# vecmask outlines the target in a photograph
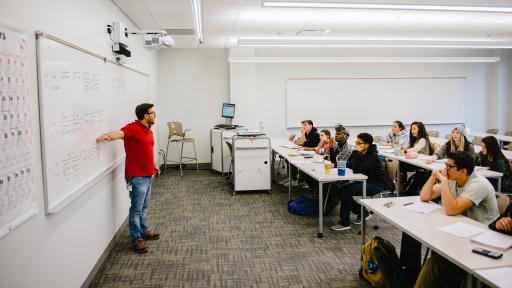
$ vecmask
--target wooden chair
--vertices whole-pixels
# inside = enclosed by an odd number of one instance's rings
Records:
[[[375,143],[379,143],[382,139],[384,137],[380,136],[374,136],[373,139],[374,144]]]
[[[428,136],[431,137],[439,137],[440,133],[439,131],[427,131]]]
[[[494,134],[494,135],[498,134],[499,129],[493,128],[489,129],[485,132],[488,134]]]
[[[474,137],[472,141],[472,144],[482,146],[483,142],[482,143],[482,138],[480,137]]]

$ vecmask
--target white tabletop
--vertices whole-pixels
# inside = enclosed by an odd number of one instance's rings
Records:
[[[512,273],[512,266],[508,266],[510,267],[505,267],[485,269],[480,269],[475,271],[474,275],[480,280],[488,285],[492,287],[508,288],[512,288],[512,281],[511,277]]]
[[[487,226],[464,216],[447,216],[443,209],[438,209],[428,214],[423,214],[403,209],[403,204],[415,201],[420,201],[418,196],[409,196],[411,197],[363,199],[358,201],[368,209],[373,211],[388,222],[426,245],[445,258],[449,259],[460,267],[469,272],[473,272],[477,269],[503,267],[512,265],[512,248],[505,252],[502,258],[496,260],[476,254],[471,251],[473,248],[482,246],[473,242],[468,238],[458,237],[443,231],[438,230],[438,228],[459,222],[487,229]],[[393,201],[394,205],[387,209],[383,204]]]

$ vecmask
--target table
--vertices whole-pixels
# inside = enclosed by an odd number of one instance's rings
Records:
[[[317,180],[319,184],[319,230],[316,237],[323,238],[323,184],[326,183],[342,181],[360,181],[363,183],[362,188],[362,197],[366,198],[366,184],[367,176],[362,174],[353,174],[349,168],[345,176],[337,176],[337,169],[332,169],[330,174],[325,174],[324,164],[319,162],[323,160],[321,156],[315,154],[312,159],[306,159],[302,156],[290,156],[288,152],[297,152],[297,149],[292,149],[280,146],[291,143],[287,139],[271,138],[273,151],[288,161],[288,168],[290,172],[292,164],[299,169],[299,170]],[[289,173],[289,179],[290,183],[289,188],[289,200],[291,200],[291,173]],[[363,215],[363,209],[361,206],[361,215]]]
[[[370,210],[395,227],[406,233],[439,254],[468,272],[470,276],[474,274],[476,270],[481,269],[494,268],[512,266],[512,248],[503,253],[503,257],[497,260],[482,256],[471,252],[472,249],[481,245],[473,242],[468,238],[463,238],[438,230],[438,228],[459,222],[488,229],[485,225],[462,215],[454,216],[447,216],[443,209],[438,209],[428,214],[423,214],[403,209],[403,204],[415,201],[420,201],[419,196],[409,196],[407,197],[379,198],[369,199],[358,199],[360,204]],[[364,227],[366,224],[364,220],[361,223],[362,239],[365,240],[365,232]],[[394,205],[388,208],[383,204],[393,201]],[[471,277],[468,277],[469,286],[471,284]]]
[[[512,288],[512,281],[509,276],[512,275],[512,265],[507,267],[503,267],[486,269],[479,269],[475,271],[474,275],[477,279],[486,284],[492,287],[508,288]],[[481,287],[478,284],[477,287]]]
[[[512,136],[501,135],[495,134],[482,133],[476,132],[470,132],[469,135],[482,138],[489,136],[492,136],[496,138],[500,143],[500,147],[504,148],[503,147],[503,142],[512,142]]]

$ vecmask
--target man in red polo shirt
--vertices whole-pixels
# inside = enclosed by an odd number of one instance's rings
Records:
[[[129,210],[129,227],[134,251],[140,253],[148,253],[148,248],[143,240],[159,240],[160,234],[149,231],[147,225],[147,212],[149,205],[151,191],[152,175],[160,175],[160,170],[154,159],[154,153],[153,149],[154,143],[153,133],[150,128],[154,124],[156,116],[153,104],[148,103],[144,103],[136,106],[135,113],[138,120],[126,125],[120,130],[101,135],[97,138],[97,142],[109,141],[123,139],[126,154],[125,173],[125,177],[131,201],[131,206]]]

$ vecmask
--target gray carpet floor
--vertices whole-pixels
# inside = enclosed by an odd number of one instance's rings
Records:
[[[293,215],[287,211],[288,189],[275,183],[272,193],[260,192],[240,193],[233,196],[225,178],[216,173],[205,170],[197,172],[192,170],[184,171],[184,176],[180,178],[179,171],[172,169],[154,181],[149,216],[150,228],[161,233],[161,240],[148,242],[149,250],[148,254],[137,254],[131,251],[128,228],[125,226],[113,249],[93,280],[91,287],[368,287],[367,283],[358,277],[361,238],[355,225],[349,231],[335,232],[328,228],[338,220],[339,207],[332,211],[330,216],[324,218],[325,227],[323,239],[317,238],[318,218]],[[375,215],[369,222],[369,236],[379,235],[389,240],[399,249],[400,234],[398,230],[381,221],[379,230],[375,231],[370,227],[377,221]],[[305,188],[294,188],[293,199],[309,191]]]

